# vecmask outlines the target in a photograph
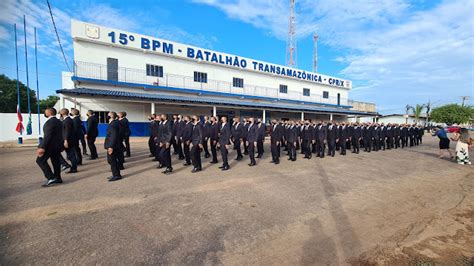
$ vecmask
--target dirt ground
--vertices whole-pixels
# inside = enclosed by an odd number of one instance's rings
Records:
[[[175,172],[171,175],[162,175],[148,156],[146,139],[134,139],[132,145],[132,157],[127,160],[123,180],[111,183],[105,181],[110,171],[104,159],[104,151],[100,149],[100,161],[86,161],[77,174],[63,174],[64,184],[49,188],[42,188],[43,177],[35,162],[35,148],[0,148],[0,265],[21,264],[187,264],[342,265],[389,265],[435,263],[450,265],[474,264],[474,166],[463,166],[437,158],[437,139],[427,136],[422,146],[407,149],[366,153],[329,158],[305,160],[299,153],[297,162],[290,162],[283,158],[280,165],[271,165],[268,145],[264,158],[259,160],[256,167],[247,167],[248,158],[240,162],[231,160],[231,170],[223,172],[203,158],[203,172],[192,174],[190,167],[184,167],[181,161],[174,160]],[[236,157],[233,151],[229,158]]]

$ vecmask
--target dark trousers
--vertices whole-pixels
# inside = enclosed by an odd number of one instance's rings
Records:
[[[257,143],[257,153],[260,158],[263,154],[264,152],[264,144],[263,140],[258,140]]]
[[[408,137],[404,136],[401,137],[402,148],[404,148],[408,146]]]
[[[76,156],[77,164],[82,165],[82,154],[81,149],[79,145],[79,141],[74,145]]]
[[[273,140],[271,140],[271,147],[272,161],[275,162],[279,162],[280,152],[280,144],[277,145],[277,141]]]
[[[247,155],[248,153],[248,145],[246,145],[247,141],[247,139],[245,138],[243,138],[243,142],[244,154]]]
[[[163,166],[167,168],[172,168],[171,157],[171,153],[170,149],[171,147],[166,148],[166,147],[164,143],[160,150],[160,161],[162,165]]]
[[[130,157],[131,155],[130,144],[129,140],[129,136],[124,136],[125,151],[127,156]]]
[[[121,176],[120,171],[120,166],[119,161],[118,154],[122,152],[123,155],[123,153],[120,148],[117,148],[113,150],[112,154],[109,154],[107,151],[107,160],[111,168],[112,175],[113,177],[117,177]]]
[[[196,144],[197,145],[193,145],[191,149],[192,159],[192,163],[194,167],[194,168],[201,169],[202,169],[201,158],[201,151],[200,147]]]
[[[394,148],[396,149],[400,147],[400,137],[398,136],[396,137],[394,137]]]
[[[50,151],[45,151],[45,152],[42,157],[37,157],[36,162],[41,169],[46,179],[53,179],[57,178],[60,179],[61,177],[61,167],[60,158],[61,154],[60,151],[48,152]],[[48,159],[50,159],[53,166],[53,170],[52,172],[51,168],[48,163]]]
[[[124,147],[122,142],[119,146],[118,148],[117,146],[118,151],[116,155],[118,159],[118,163],[120,168],[122,168],[125,161],[124,153],[125,149],[125,147]]]
[[[324,158],[325,154],[325,144],[323,140],[318,140],[317,143],[317,150],[316,152],[318,157]]]
[[[219,161],[217,159],[217,147],[216,149],[217,144],[217,140],[212,140],[211,138],[210,143],[212,157],[212,161],[215,162]]]
[[[82,146],[83,152],[83,154],[87,154],[87,148],[86,141],[83,134],[82,136],[81,134],[80,138],[80,142]]]
[[[311,146],[312,152],[313,153],[315,154],[317,151],[317,145],[315,141],[314,144],[313,142]]]
[[[360,144],[358,139],[356,138],[352,138],[352,151],[355,153],[359,153],[360,148]]]
[[[374,151],[378,151],[380,149],[379,145],[380,146],[379,138],[377,137],[375,137],[372,142],[372,146]]]
[[[335,141],[333,141],[335,142],[331,141],[326,142],[328,143],[328,156],[334,156],[335,154],[335,143],[336,145]]]
[[[190,153],[189,144],[186,144],[186,142],[183,143],[183,148],[185,160],[187,164],[190,164],[191,162]]]
[[[173,148],[173,154],[178,154],[178,144],[174,135],[171,139],[171,145]]]
[[[255,157],[255,146],[254,142],[249,142],[247,150],[250,158],[250,162],[253,164],[256,164]]]
[[[65,149],[67,157],[71,164],[71,170],[77,170],[78,163],[77,156],[77,148],[73,145],[74,146],[69,146],[69,147]]]
[[[93,159],[98,158],[97,149],[95,145],[95,143],[96,137],[87,136],[87,143],[91,154],[90,155],[91,158]]]
[[[347,146],[346,139],[340,139],[339,141],[340,149],[340,153],[341,155],[345,155],[346,154],[346,150]]]
[[[414,140],[414,136],[413,136],[408,137],[410,138],[410,147],[414,146],[415,144]]]
[[[364,146],[364,150],[370,152],[371,150],[371,140],[368,138],[364,138],[363,140]]]
[[[204,139],[203,143],[203,147],[205,155],[206,158],[210,156],[210,154],[208,148],[208,140],[206,139]]]
[[[154,156],[155,156],[155,149],[156,151],[155,146],[154,137],[152,136],[150,136],[148,141],[148,145],[150,153],[151,154]]]
[[[228,151],[226,146],[224,145],[220,145],[220,150],[223,163],[223,166],[229,166],[228,161]]]
[[[302,149],[304,152],[306,158],[311,158],[312,154],[311,145],[311,140],[303,140],[302,145]]]
[[[422,138],[424,137],[420,136],[418,138],[419,144],[422,144]]]
[[[241,144],[240,140],[235,140],[234,144],[234,148],[237,152],[237,157],[240,158],[242,157]],[[245,147],[245,144],[244,145]]]
[[[159,143],[155,143],[154,145],[155,151],[154,150],[155,160],[158,161],[161,165],[162,163],[161,152],[161,148]]]
[[[176,149],[175,151],[177,152],[179,160],[180,159],[184,159],[183,146],[181,139],[178,139],[176,143]]]
[[[385,137],[381,138],[380,137],[379,144],[379,149],[381,150],[385,150],[386,148]]]
[[[292,142],[288,141],[287,143],[288,147],[288,151],[289,159],[294,160],[296,160],[296,146],[295,142]]]

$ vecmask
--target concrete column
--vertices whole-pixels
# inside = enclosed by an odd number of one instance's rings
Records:
[[[217,115],[217,110],[216,106],[213,106],[212,116],[213,115],[215,118]]]
[[[331,122],[333,119],[333,114],[331,112],[330,116],[329,120],[330,119]]]
[[[304,112],[301,112],[301,121],[304,121],[305,117],[304,119]]]
[[[65,107],[65,100],[64,95],[60,94],[60,101],[59,105],[60,109],[66,108]]]
[[[263,123],[267,122],[266,121],[266,113],[265,109],[263,109],[262,116],[263,119],[262,120]]]
[[[154,114],[155,112],[155,104],[153,101],[151,104],[151,114]]]

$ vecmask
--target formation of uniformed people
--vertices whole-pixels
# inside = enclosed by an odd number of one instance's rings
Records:
[[[267,133],[267,125],[260,119],[235,117],[231,123],[225,115],[220,118],[205,116],[202,121],[197,115],[189,116],[174,115],[170,117],[166,114],[152,114],[150,118],[150,135],[148,143],[150,155],[165,175],[173,172],[173,155],[186,166],[192,165],[191,173],[202,171],[202,157],[211,158],[210,164],[219,164],[218,150],[222,161],[221,170],[225,171],[230,169],[228,154],[231,149],[236,150],[236,160],[240,161],[248,154],[250,168],[257,164],[257,159],[263,157],[265,137],[269,134],[272,163],[280,164],[281,150],[285,151],[289,161],[296,161],[298,150],[308,160],[314,156],[322,158],[338,154],[345,156],[348,150],[357,155],[360,151],[372,152],[416,146],[422,143],[424,129],[420,126],[407,124],[359,123],[314,121],[308,120],[303,121],[289,120],[282,121],[272,120]],[[70,169],[68,173],[75,173],[82,162],[81,150],[79,146],[81,135],[86,139],[91,153],[89,160],[98,159],[95,143],[98,133],[98,119],[90,109],[87,113],[87,129],[83,128],[78,109],[73,109],[70,114],[68,109],[60,109],[61,120],[56,119],[56,109],[48,108],[45,112],[47,120],[44,126],[44,139],[38,150],[37,162],[47,179],[45,186],[62,183],[61,170]],[[108,112],[108,123],[104,145],[107,152],[107,160],[111,168],[112,175],[107,180],[114,181],[122,179],[121,172],[124,168],[125,156],[131,157],[129,139],[131,132],[125,112]],[[54,170],[53,172],[46,161],[51,160]],[[65,151],[67,160],[62,157],[61,151]]]

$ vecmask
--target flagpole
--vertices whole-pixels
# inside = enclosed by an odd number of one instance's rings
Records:
[[[27,86],[27,90],[28,110],[29,118],[28,123],[26,128],[27,134],[27,135],[31,135],[31,113],[30,94],[29,78],[28,61],[28,56],[27,49],[28,51],[27,45],[26,26],[26,17],[24,14],[24,36],[25,50],[26,70]]]
[[[20,94],[19,77],[18,58],[17,38],[16,22],[14,25],[15,45],[16,65],[16,71],[17,79],[16,77],[17,97],[17,115],[19,119],[21,115],[21,111],[20,107],[21,105]],[[19,128],[17,124],[17,128],[19,133],[18,140],[18,144],[22,144],[23,143],[22,132],[22,127],[20,119],[19,120],[20,127]]]
[[[34,32],[35,50],[35,54],[36,74],[36,79],[37,99],[37,105],[38,125],[38,143],[41,144],[43,139],[42,136],[40,114],[40,102],[39,87],[38,70],[38,66],[37,47],[37,40],[36,36],[37,30],[35,26],[34,28]]]

